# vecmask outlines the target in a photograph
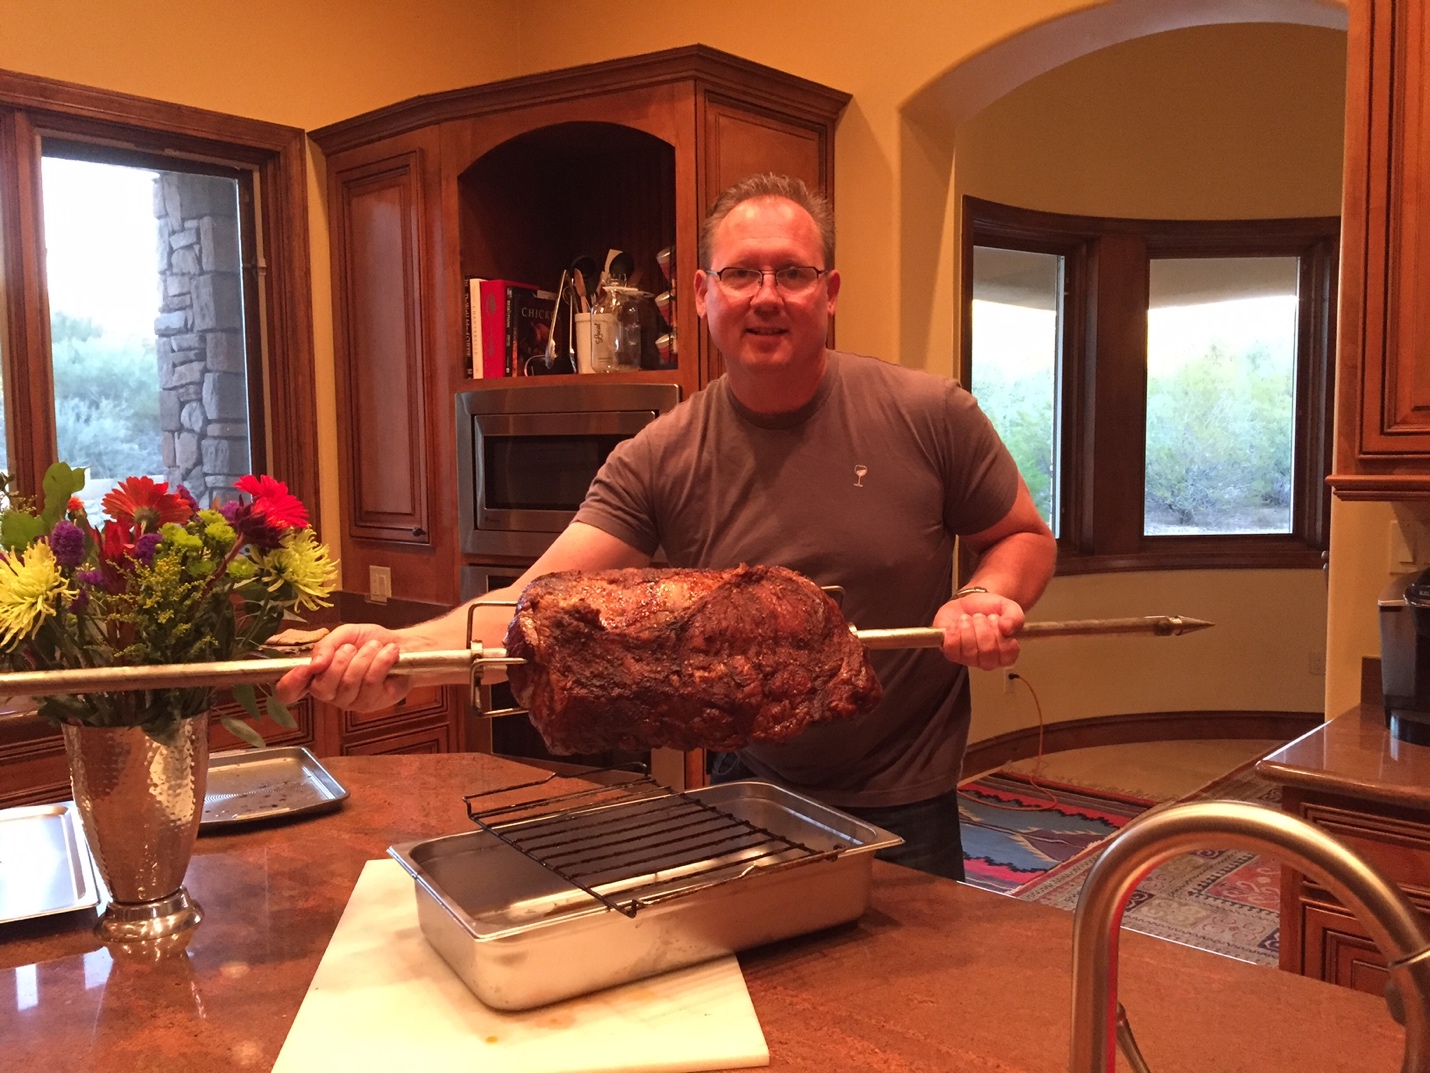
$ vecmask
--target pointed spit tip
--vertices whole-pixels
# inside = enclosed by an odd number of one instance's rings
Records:
[[[1215,626],[1214,622],[1183,616],[1170,616],[1173,626],[1173,633],[1178,635],[1193,632]]]

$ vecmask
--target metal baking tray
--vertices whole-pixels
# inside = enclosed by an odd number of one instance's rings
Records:
[[[874,851],[900,843],[896,835],[770,783],[750,779],[688,791],[684,795],[816,852],[792,868],[729,860],[729,879],[711,884],[706,866],[687,892],[680,890],[682,866],[624,878],[603,889],[661,884],[665,891],[630,917],[573,886],[541,862],[484,829],[390,847],[389,853],[414,877],[420,930],[480,1001],[502,1011],[526,1009],[679,968],[755,946],[857,919],[868,906]]]
[[[72,802],[0,809],[0,924],[93,907],[99,900],[91,858]]]
[[[305,747],[294,746],[231,750],[213,754],[210,758],[201,830],[338,808],[348,793]]]

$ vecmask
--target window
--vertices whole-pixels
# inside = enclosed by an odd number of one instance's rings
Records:
[[[294,129],[0,71],[0,282],[0,383],[3,387],[4,469],[22,492],[35,493],[45,468],[57,458],[89,468],[85,497],[96,502],[114,481],[136,472],[185,485],[204,503],[229,494],[233,479],[251,471],[269,471],[315,508],[317,489],[312,337],[306,234],[305,136]]]
[[[1329,529],[1330,382],[1338,224],[1336,218],[1210,222],[1098,219],[1038,213],[967,198],[964,211],[964,323],[962,376],[1008,444],[1038,506],[1060,541],[1060,573],[1102,569],[1319,565]]]

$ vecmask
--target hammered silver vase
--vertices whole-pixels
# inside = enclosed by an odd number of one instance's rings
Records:
[[[160,744],[138,727],[113,728],[67,725],[62,726],[76,808],[95,863],[111,897],[95,929],[104,942],[141,949],[184,942],[202,918],[202,911],[183,886],[203,812],[208,760],[208,719],[202,716],[182,720],[173,745]]]

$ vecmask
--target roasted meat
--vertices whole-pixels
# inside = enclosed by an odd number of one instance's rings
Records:
[[[528,661],[508,669],[512,690],[551,751],[559,755],[654,747],[736,749],[751,741],[778,742],[792,738],[813,723],[847,718],[873,709],[883,693],[864,650],[832,600],[807,578],[781,567],[742,566],[730,570],[646,569],[555,573],[535,580],[523,591],[505,639],[508,654]]]

